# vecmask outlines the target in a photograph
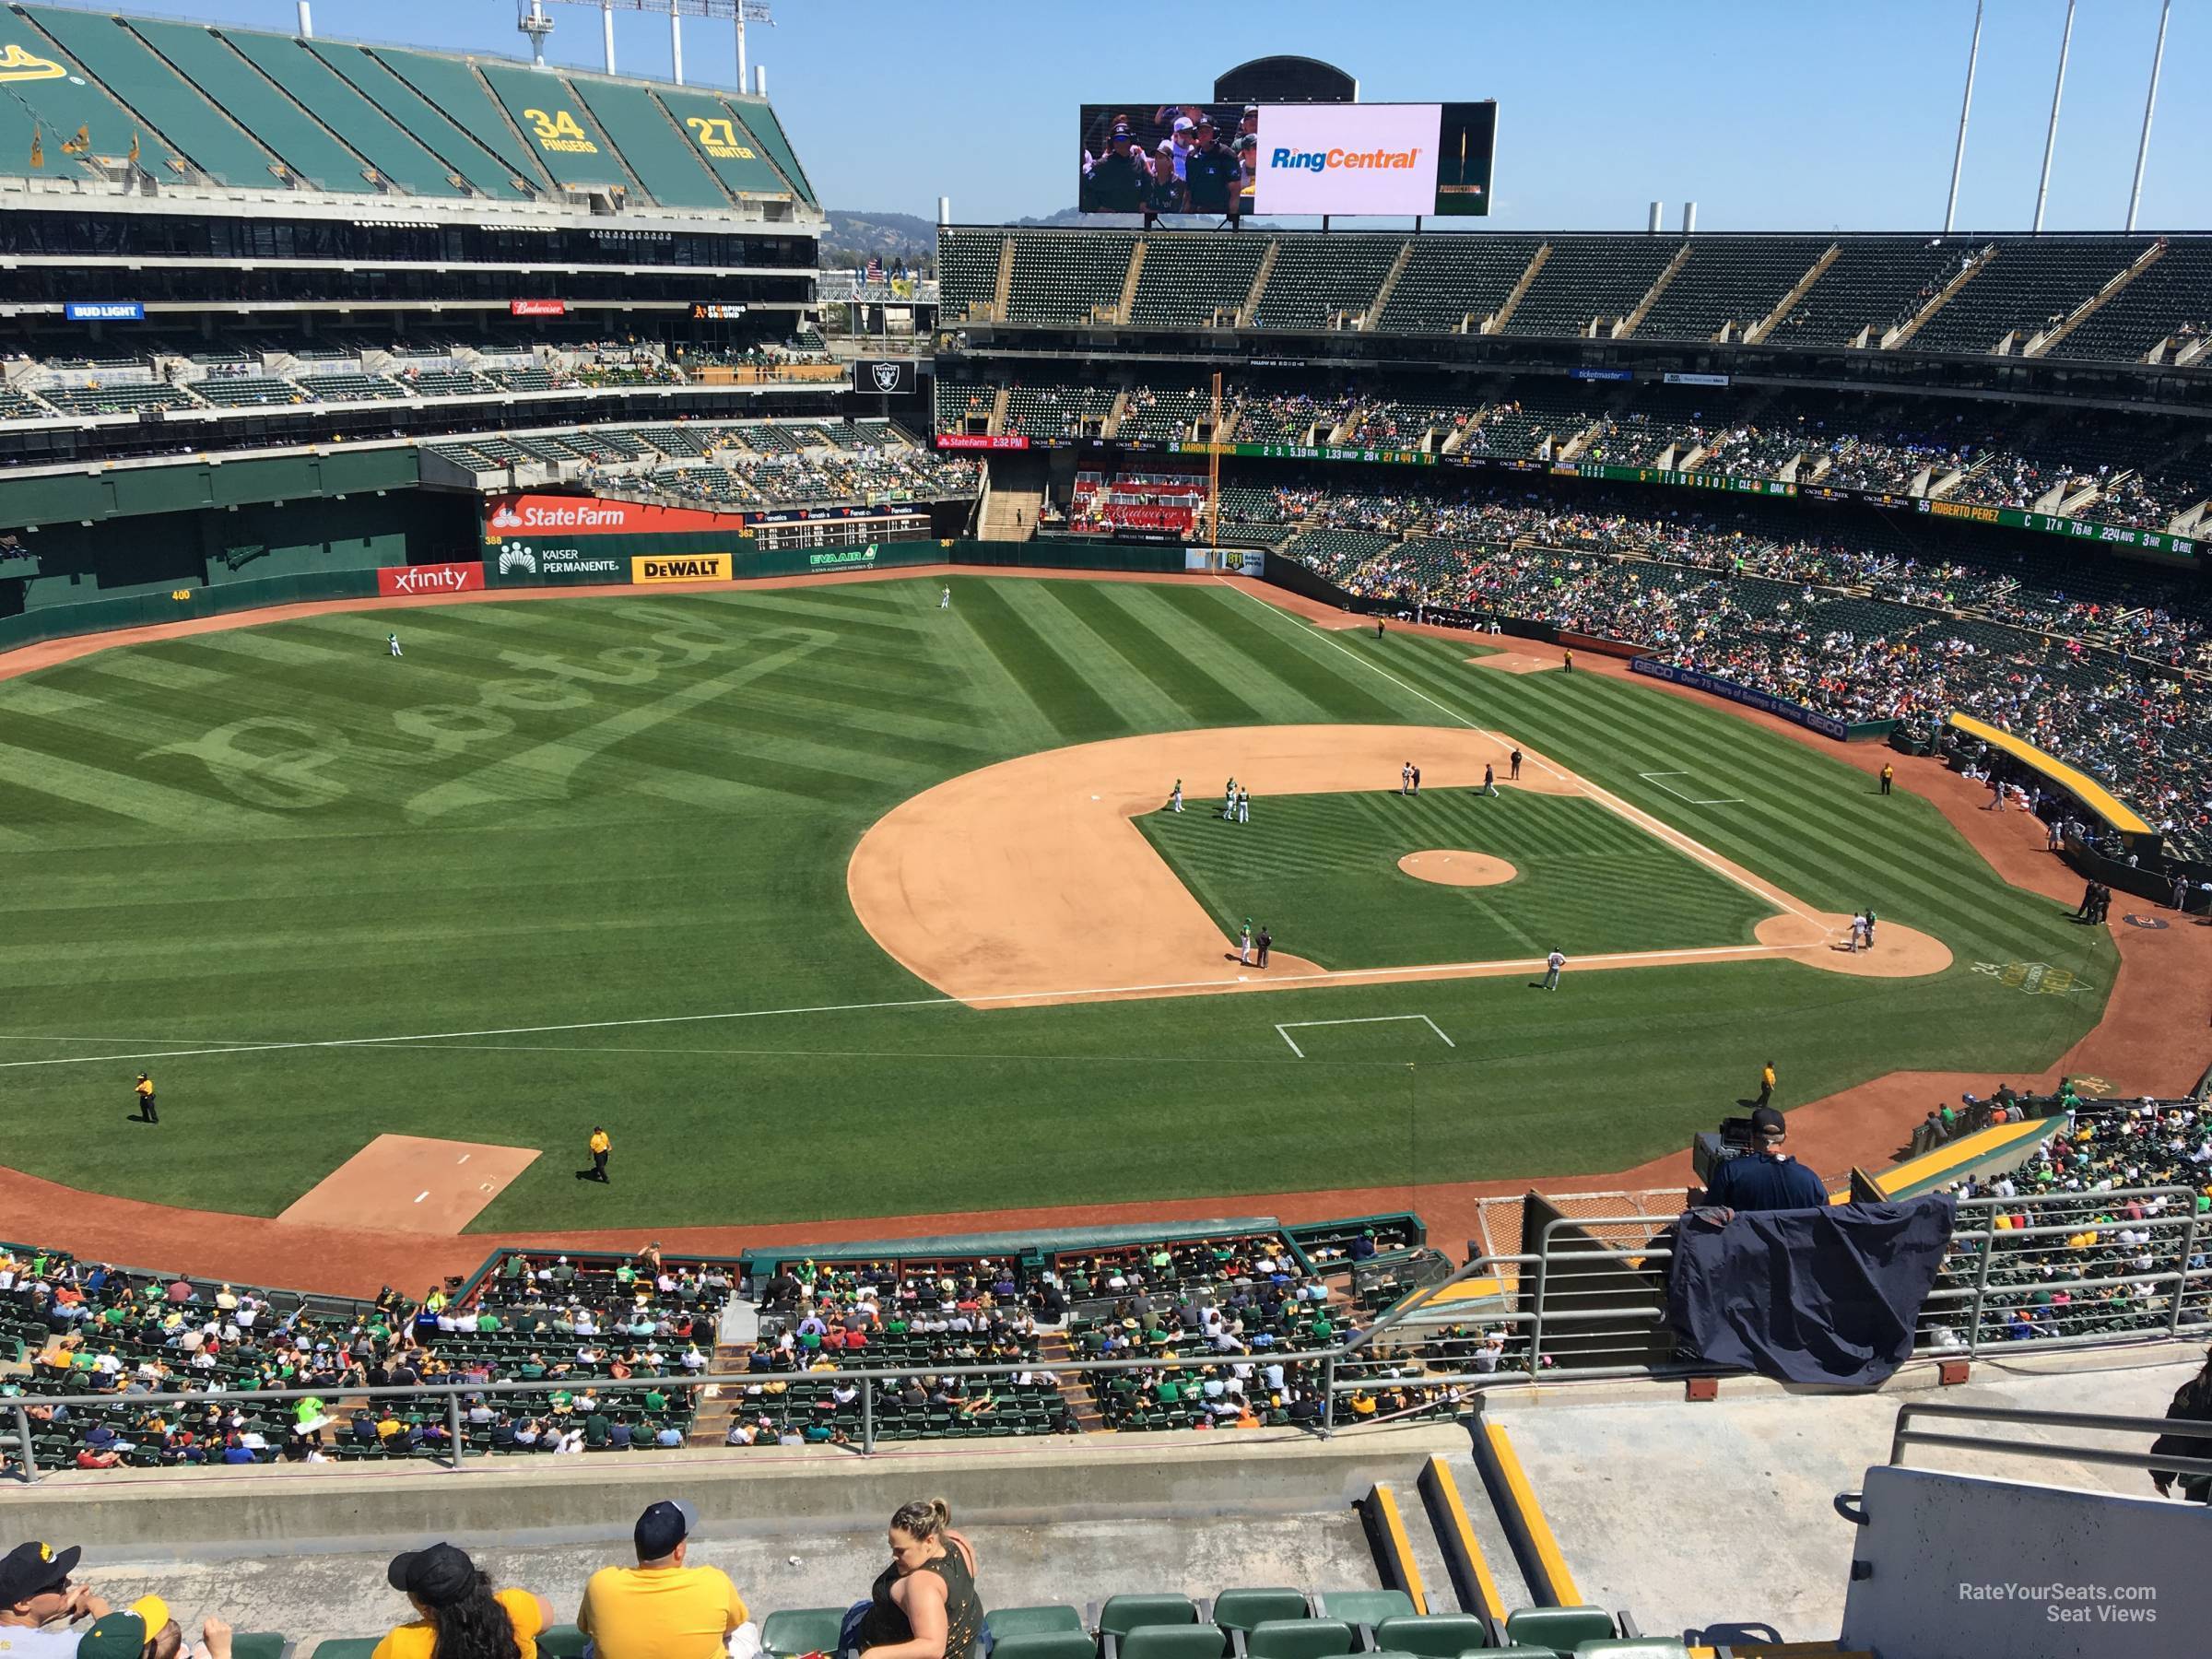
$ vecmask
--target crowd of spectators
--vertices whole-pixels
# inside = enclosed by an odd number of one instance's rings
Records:
[[[2212,1234],[2212,1109],[2195,1100],[2085,1102],[2068,1083],[2055,1098],[2022,1099],[2002,1085],[1986,1102],[1965,1097],[1957,1110],[1945,1103],[1930,1119],[1952,1119],[1946,1139],[1975,1122],[2055,1115],[2064,1120],[2024,1163],[2001,1174],[1968,1176],[1948,1189],[1969,1203],[1960,1212],[1959,1231],[1924,1319],[1928,1342],[1937,1349],[1964,1347],[1972,1288],[1985,1288],[1979,1343],[2064,1336],[2112,1336],[2167,1327],[2182,1297],[2183,1323],[2202,1323],[2212,1288],[2212,1235],[2190,1244],[2192,1226]]]
[[[1826,530],[1802,535],[1771,506],[1658,510],[1576,490],[1571,498],[1526,487],[1335,485],[1301,477],[1262,493],[1241,486],[1223,502],[1262,513],[1271,534],[1297,533],[1288,549],[1350,594],[1399,606],[1513,617],[1648,647],[1681,665],[1769,692],[1844,722],[1937,721],[1952,710],[1978,716],[2083,768],[2133,804],[2183,858],[2212,855],[2212,704],[2196,676],[2212,670],[2212,603],[2153,571],[2133,580],[2052,554],[1991,547],[1986,563],[1959,535],[1933,547]],[[1315,530],[1376,531],[1394,538],[1382,547],[1315,535]]]

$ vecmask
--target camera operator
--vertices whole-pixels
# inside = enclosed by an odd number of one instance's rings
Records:
[[[1724,1220],[1735,1214],[1816,1207],[1827,1205],[1829,1196],[1818,1176],[1781,1149],[1786,1134],[1782,1112],[1770,1107],[1759,1107],[1751,1113],[1752,1149],[1718,1165],[1712,1172],[1702,1207],[1725,1209]]]

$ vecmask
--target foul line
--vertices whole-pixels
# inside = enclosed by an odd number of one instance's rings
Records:
[[[1688,796],[1661,780],[1675,777],[1688,777],[1692,774],[1686,771],[1640,772],[1639,778],[1653,784],[1689,805],[1700,806],[1747,804],[1740,798],[1702,799]]]
[[[225,1044],[204,1047],[0,1062],[0,1070],[130,1061],[353,1048],[441,1045],[476,1038],[535,1035],[846,1012],[1065,1001],[1099,1001],[1119,996],[1206,991],[1231,991],[1249,981],[1204,979],[1113,986],[918,998],[734,1011],[390,1036]],[[1542,969],[1543,959],[1530,958],[1278,974],[1252,988],[1392,979],[1406,982]],[[1583,955],[1574,959],[1581,967],[1652,964],[1687,958],[1708,960],[1741,956],[1777,958],[1819,947],[1752,944]]]
[[[1302,1049],[1288,1034],[1290,1030],[1316,1027],[1374,1023],[1411,1022],[1416,1021],[1427,1024],[1431,1030],[1447,1047],[1456,1049],[1456,1044],[1425,1014],[1321,1020],[1277,1022],[1275,1028],[1300,1060],[1306,1057]]]
[[[1577,783],[1588,796],[1756,897],[1800,919],[1817,923],[1819,919],[1787,896],[1730,865],[1705,846],[1578,774],[1571,778],[1535,756],[1535,763],[1554,777]],[[1338,642],[1329,633],[1290,612],[1271,605],[1217,575],[1216,581],[1261,608],[1305,629],[1354,661],[1363,665],[1477,733],[1500,743],[1511,742],[1500,734],[1493,732]]]

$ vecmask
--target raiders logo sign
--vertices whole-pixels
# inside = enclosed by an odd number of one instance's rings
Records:
[[[856,389],[886,395],[898,395],[912,393],[915,388],[915,366],[911,360],[898,359],[859,360],[854,367],[854,382]]]

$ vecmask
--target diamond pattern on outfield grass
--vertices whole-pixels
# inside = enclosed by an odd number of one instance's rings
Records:
[[[1267,924],[1278,947],[1335,970],[1530,958],[1557,947],[1571,956],[1750,943],[1754,924],[1773,908],[1589,798],[1521,793],[1508,785],[1494,798],[1471,791],[1313,794],[1255,800],[1250,824],[1226,824],[1215,806],[1145,817],[1137,823],[1184,883],[1233,938],[1247,915]],[[1400,856],[1430,848],[1465,849],[1502,857],[1518,871],[1515,880],[1497,887],[1460,888],[1421,881],[1396,868]]]

